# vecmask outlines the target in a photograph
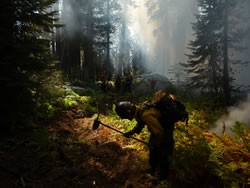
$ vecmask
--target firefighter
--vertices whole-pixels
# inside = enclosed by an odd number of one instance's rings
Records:
[[[127,92],[131,92],[131,87],[133,79],[133,77],[132,76],[128,76],[125,81],[123,91],[124,89],[124,93]]]
[[[121,79],[119,75],[117,75],[115,82],[115,87],[117,92],[120,93],[121,87]]]
[[[140,106],[135,105],[129,102],[121,102],[116,105],[116,113],[123,119],[127,119],[131,120],[135,118],[137,122],[137,124],[133,129],[123,135],[130,138],[135,133],[139,134],[141,132],[145,125],[147,125],[150,132],[149,149],[149,156],[150,172],[153,176],[158,169],[160,178],[161,179],[166,179],[168,175],[168,171],[173,150],[174,141],[173,137],[173,133],[175,121],[168,117],[159,110],[153,106],[145,104]]]

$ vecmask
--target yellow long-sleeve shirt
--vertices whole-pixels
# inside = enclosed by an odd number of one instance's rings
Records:
[[[140,133],[146,124],[147,125],[149,132],[150,130],[153,145],[159,146],[163,138],[164,134],[164,129],[159,120],[160,119],[162,115],[160,111],[153,107],[149,107],[148,109],[143,110],[142,114],[141,112],[140,114],[140,109],[137,105],[136,109],[136,113],[135,111],[134,117],[137,121],[138,122],[137,124],[132,131],[134,133]]]

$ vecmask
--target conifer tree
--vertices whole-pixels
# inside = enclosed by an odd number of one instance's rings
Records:
[[[117,1],[113,0],[96,0],[98,4],[96,8],[97,10],[94,15],[95,21],[95,34],[96,32],[94,43],[95,41],[95,45],[98,50],[97,51],[98,55],[102,56],[103,62],[102,60],[102,65],[99,65],[103,71],[106,77],[110,77],[112,74],[114,70],[113,64],[112,64],[110,56],[113,42],[113,36],[117,29],[117,22],[118,24],[120,20],[119,15],[119,13],[121,9],[120,5]]]
[[[3,123],[0,123],[2,125],[9,125],[25,121],[27,116],[33,116],[34,114],[36,88],[40,85],[40,81],[38,79],[38,74],[45,69],[46,66],[51,59],[50,41],[46,39],[46,33],[50,32],[53,27],[54,16],[55,12],[48,12],[48,8],[57,0],[39,0],[35,1],[31,0],[2,0],[0,10],[1,27],[0,44],[0,49],[2,53],[0,57],[0,79],[1,91],[3,95],[3,103],[1,106],[1,114]]]
[[[190,74],[189,85],[192,87],[198,88],[202,90],[206,90],[211,91],[216,94],[218,94],[218,90],[221,85],[220,82],[222,76],[221,73],[221,68],[219,64],[222,57],[221,51],[220,36],[220,32],[217,32],[221,29],[222,20],[217,18],[221,18],[220,11],[220,7],[217,0],[205,1],[207,0],[200,0],[198,5],[200,12],[196,16],[196,21],[193,25],[195,39],[190,42],[189,47],[191,54],[187,54],[188,58],[188,62],[186,64],[182,64],[186,67],[186,72]]]
[[[239,9],[239,4],[234,0],[198,0],[198,14],[196,14],[196,21],[193,25],[194,34],[195,38],[189,43],[190,54],[187,54],[188,58],[188,62],[184,66],[189,74],[189,85],[200,89],[203,91],[211,92],[215,94],[222,93],[224,97],[224,104],[229,106],[230,100],[230,95],[233,90],[233,75],[228,71],[232,68],[232,64],[236,61],[240,61],[234,59],[233,54],[235,52],[239,53],[242,51],[241,42],[244,38],[244,29],[240,28],[243,22],[241,11]]]
[[[81,14],[81,8],[83,4],[83,2],[79,0],[67,0],[63,1],[63,14],[62,18],[64,26],[62,29],[63,31],[63,45],[61,63],[61,67],[65,74],[72,80],[76,79],[80,80],[80,47],[81,29],[82,23]]]

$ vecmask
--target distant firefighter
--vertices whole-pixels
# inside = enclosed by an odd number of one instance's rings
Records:
[[[120,92],[121,88],[121,79],[119,75],[116,77],[115,83],[115,87],[117,92]]]
[[[133,79],[133,77],[132,76],[128,76],[125,81],[124,86],[124,92],[131,92],[131,87]]]

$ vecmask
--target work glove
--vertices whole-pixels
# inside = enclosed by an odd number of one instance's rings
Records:
[[[130,131],[126,133],[124,133],[124,136],[128,138],[129,138],[134,134]]]

